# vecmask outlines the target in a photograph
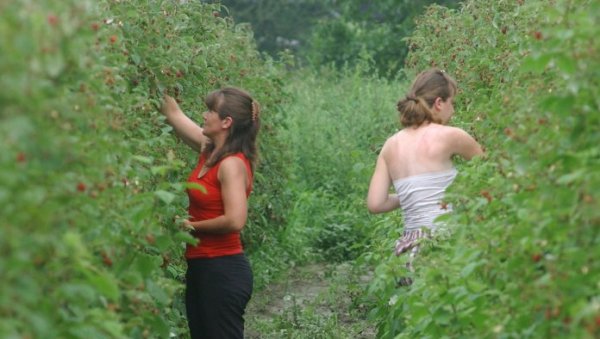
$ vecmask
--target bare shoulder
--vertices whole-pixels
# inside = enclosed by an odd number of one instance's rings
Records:
[[[386,152],[385,151],[385,150],[390,148],[392,143],[395,143],[395,135],[391,136],[392,137],[387,138],[382,147],[380,153]]]
[[[470,137],[470,136],[467,132],[462,129],[458,127],[451,126],[447,126],[439,125],[440,130],[440,134],[445,137],[447,137],[453,139],[459,138]]]
[[[444,128],[440,134],[445,142],[450,148],[451,154],[457,154],[468,160],[477,155],[483,154],[482,148],[479,144],[469,133],[462,129],[457,127],[447,126],[443,126]]]
[[[221,168],[230,169],[234,169],[238,168],[244,170],[245,168],[245,164],[243,160],[237,156],[227,156],[226,158],[222,160],[220,167]]]
[[[384,146],[387,144],[396,143],[397,141],[397,139],[402,138],[405,133],[404,129],[398,131],[392,135],[388,137],[384,145]]]
[[[382,154],[386,152],[389,152],[390,149],[392,149],[398,145],[400,139],[402,139],[403,135],[403,130],[400,130],[388,138],[384,143],[381,150],[380,154]]]
[[[239,176],[244,177],[246,174],[246,168],[245,164],[243,160],[236,156],[229,156],[221,161],[219,168],[219,178],[241,177]]]

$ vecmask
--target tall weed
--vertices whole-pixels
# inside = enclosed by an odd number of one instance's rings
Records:
[[[397,129],[397,115],[395,111],[395,103],[402,90],[395,82],[367,76],[369,67],[366,62],[355,68],[348,68],[341,72],[325,68],[319,73],[307,71],[298,73],[288,86],[288,91],[295,97],[289,106],[287,128],[281,136],[289,146],[292,159],[291,168],[292,187],[297,200],[296,210],[291,213],[290,226],[306,229],[302,238],[310,246],[314,247],[321,256],[327,259],[338,261],[354,258],[362,252],[368,230],[372,226],[364,204],[370,173],[378,151],[381,147],[386,137]],[[308,195],[311,201],[305,200]]]

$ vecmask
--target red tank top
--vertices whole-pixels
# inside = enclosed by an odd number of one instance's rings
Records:
[[[218,177],[218,171],[221,163],[227,156],[212,167],[200,178],[197,177],[206,160],[204,155],[201,155],[197,165],[188,178],[188,183],[197,183],[205,188],[206,192],[196,189],[187,189],[189,201],[188,213],[190,216],[190,221],[200,221],[215,218],[224,214],[224,207],[221,194],[221,187]],[[188,244],[186,250],[185,256],[187,259],[196,258],[203,258],[224,256],[238,254],[243,252],[239,231],[224,234],[206,233],[195,231],[192,235],[201,241],[195,246]],[[237,153],[229,156],[234,156],[243,160],[246,166],[250,185],[246,193],[248,197],[252,189],[252,173],[249,160],[241,153]]]

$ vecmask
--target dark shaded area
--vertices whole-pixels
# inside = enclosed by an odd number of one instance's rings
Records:
[[[296,54],[302,49],[306,48],[312,28],[322,19],[331,16],[331,5],[326,1],[304,0],[295,1],[267,0],[227,0],[219,2],[224,6],[221,15],[230,15],[238,23],[248,23],[255,34],[255,39],[260,50],[275,56],[281,51],[288,49]],[[209,2],[218,2],[220,1],[205,1]]]

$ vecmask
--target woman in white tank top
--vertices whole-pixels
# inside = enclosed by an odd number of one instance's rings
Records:
[[[447,126],[454,112],[453,101],[457,88],[456,81],[443,71],[433,69],[420,73],[414,81],[408,94],[398,102],[397,107],[400,114],[400,121],[404,128],[387,139],[378,157],[375,170],[371,180],[367,200],[368,209],[372,213],[383,213],[402,208],[404,223],[404,234],[396,243],[396,255],[411,251],[407,266],[412,269],[411,262],[418,249],[415,242],[425,235],[424,229],[435,230],[434,220],[440,215],[450,211],[452,207],[442,202],[445,190],[452,182],[457,174],[452,162],[452,156],[458,155],[468,160],[483,153],[482,148],[473,137],[460,128]],[[388,193],[393,185],[396,194]],[[410,278],[400,284],[411,284]]]

